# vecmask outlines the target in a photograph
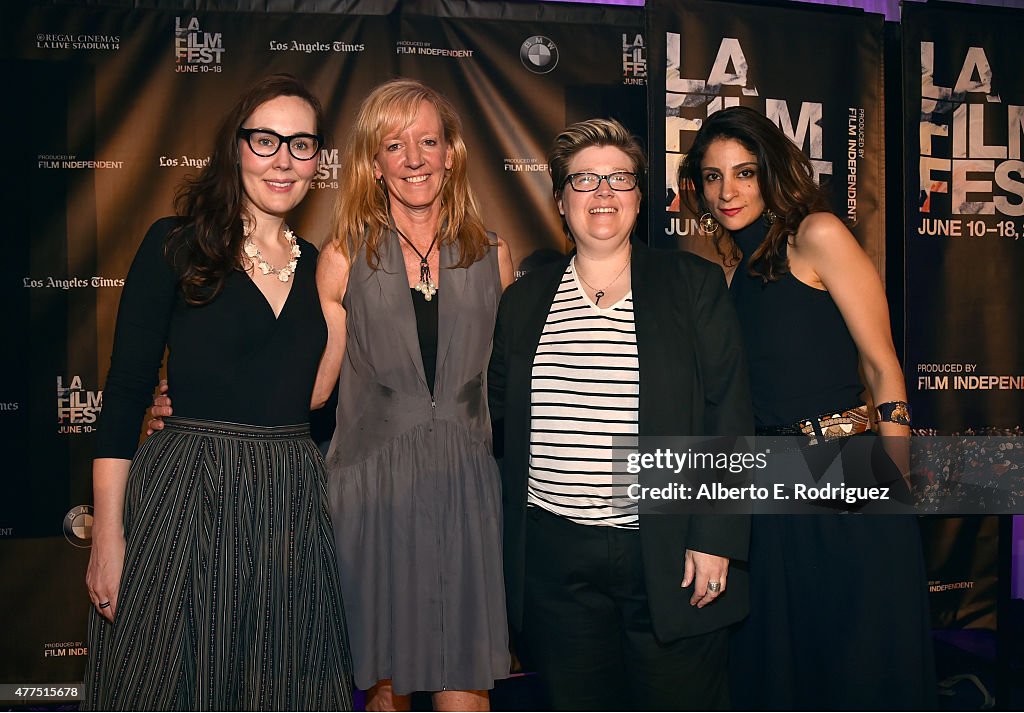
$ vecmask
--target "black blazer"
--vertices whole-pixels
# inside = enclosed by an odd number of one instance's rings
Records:
[[[738,321],[719,266],[689,253],[654,250],[634,241],[631,272],[639,371],[639,435],[644,436],[697,435],[749,435],[753,433],[752,407]],[[646,583],[655,634],[664,642],[721,628],[745,617],[748,607],[748,582],[745,564],[749,541],[749,516],[640,515],[640,532]],[[506,290],[500,302],[488,379],[489,403],[497,444],[503,443],[504,566],[510,626],[518,632],[522,627],[531,380],[534,357],[552,301],[569,258],[531,271]],[[685,549],[726,556],[731,559],[726,593],[712,604],[699,610],[689,604],[693,587],[681,588]]]

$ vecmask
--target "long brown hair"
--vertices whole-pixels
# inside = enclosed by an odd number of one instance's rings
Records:
[[[766,281],[776,281],[789,270],[785,246],[790,235],[796,236],[799,225],[808,214],[831,211],[824,191],[813,181],[813,170],[808,158],[771,120],[751,108],[736,106],[718,111],[707,118],[695,138],[694,143],[679,169],[679,186],[690,208],[698,215],[710,212],[705,202],[701,165],[709,145],[719,139],[735,139],[757,158],[758,170],[758,185],[765,205],[776,217],[769,227],[766,238],[749,258],[750,273],[761,277]],[[714,244],[719,253],[727,262],[736,256],[726,256],[720,244],[724,229],[713,234]]]
[[[225,278],[233,271],[242,269],[243,221],[245,217],[245,193],[241,179],[238,131],[244,121],[262,104],[280,96],[293,96],[303,100],[314,110],[317,134],[323,124],[323,112],[319,100],[294,76],[282,73],[270,75],[258,82],[242,95],[223,120],[217,132],[209,162],[197,176],[187,178],[175,196],[175,212],[184,219],[165,239],[165,255],[178,270],[180,287],[187,302],[194,305],[206,304],[220,294]]]
[[[467,150],[463,137],[461,121],[452,104],[438,92],[418,81],[407,79],[394,79],[376,87],[361,104],[343,158],[343,174],[346,180],[337,197],[332,234],[343,254],[351,261],[363,251],[370,268],[377,269],[380,264],[380,243],[389,230],[388,195],[383,183],[374,178],[373,162],[385,135],[408,126],[414,121],[422,102],[426,101],[436,109],[441,120],[445,140],[452,152],[452,165],[442,184],[440,195],[440,245],[458,244],[459,258],[456,267],[467,267],[482,258],[489,242],[467,174]]]

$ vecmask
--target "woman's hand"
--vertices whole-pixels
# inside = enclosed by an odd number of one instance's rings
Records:
[[[152,417],[149,421],[146,433],[147,437],[155,432],[163,429],[165,424],[161,418],[172,416],[173,412],[171,405],[171,398],[167,395],[168,389],[168,380],[162,379],[159,383],[157,391],[154,397],[151,412]]]
[[[99,613],[112,623],[116,612],[120,581],[124,565],[125,551],[125,539],[123,533],[110,533],[102,536],[95,532],[86,577],[86,582],[90,599]]]
[[[713,555],[687,549],[684,556],[684,577],[680,585],[684,588],[693,583],[694,589],[690,604],[702,608],[712,603],[726,591],[729,562],[729,557]]]
[[[101,615],[113,623],[116,611],[121,577],[125,559],[126,542],[123,517],[125,492],[131,461],[126,459],[98,458],[93,461],[94,517],[92,531],[92,549],[86,576],[86,583],[90,599]]]
[[[331,240],[322,247],[317,263],[316,280],[322,311],[328,327],[328,337],[326,347],[319,364],[311,400],[311,409],[315,410],[323,407],[329,399],[337,384],[345,353],[346,337],[346,311],[343,305],[350,269],[350,262],[337,241]]]

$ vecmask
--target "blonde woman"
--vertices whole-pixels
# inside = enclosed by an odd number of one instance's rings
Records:
[[[508,676],[509,662],[502,573],[499,476],[492,452],[485,379],[497,306],[503,287],[513,280],[508,246],[484,229],[467,177],[467,152],[458,115],[446,98],[419,82],[399,78],[377,87],[361,104],[344,160],[345,186],[338,198],[334,239],[323,248],[317,284],[330,332],[314,400],[327,401],[340,368],[337,426],[327,458],[330,505],[334,518],[343,590],[348,607],[357,685],[367,690],[369,710],[408,710],[410,692],[431,690],[437,710],[485,710],[494,680]]]

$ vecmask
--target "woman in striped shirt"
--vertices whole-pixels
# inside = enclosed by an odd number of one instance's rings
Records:
[[[700,516],[645,516],[625,493],[625,474],[613,448],[632,445],[639,436],[750,433],[749,395],[736,318],[719,268],[689,254],[656,252],[631,239],[640,209],[646,160],[640,143],[616,121],[595,119],[571,125],[558,136],[549,157],[555,202],[577,250],[566,259],[531,272],[507,290],[500,304],[489,378],[491,417],[504,436],[503,483],[506,585],[511,627],[526,665],[535,668],[554,709],[712,709],[725,707],[726,626],[740,619],[746,612],[745,573],[730,569],[730,560],[745,559],[748,536],[747,519]]]

